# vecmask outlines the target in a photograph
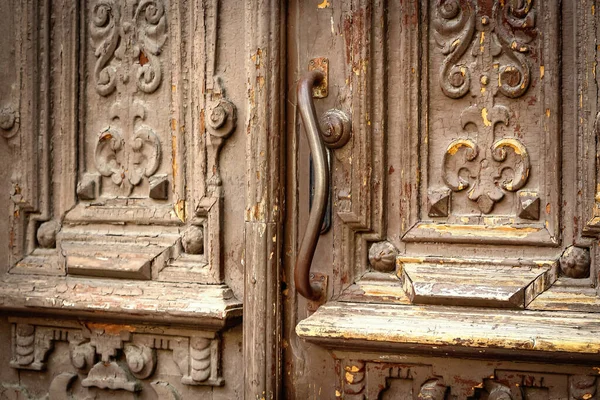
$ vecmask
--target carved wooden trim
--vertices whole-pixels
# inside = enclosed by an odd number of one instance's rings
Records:
[[[559,169],[546,170],[545,165],[558,163],[558,149],[560,104],[557,94],[552,92],[559,82],[559,62],[556,56],[559,8],[556,2],[532,3],[531,7],[522,12],[496,1],[486,10],[478,2],[444,4],[433,2],[414,6],[416,13],[422,15],[422,22],[405,33],[404,39],[418,44],[419,31],[423,39],[423,57],[429,61],[421,64],[420,75],[414,74],[421,87],[420,121],[414,120],[410,123],[412,134],[421,139],[420,173],[415,175],[421,195],[417,213],[413,213],[403,237],[404,242],[427,242],[482,243],[554,246],[559,245]],[[429,104],[445,102],[457,107],[465,103],[464,111],[456,121],[455,134],[443,144],[436,132],[435,108],[429,111]],[[540,130],[536,132],[542,144],[531,142],[531,137],[520,133],[524,112],[538,117]],[[435,193],[443,188],[452,190],[446,211],[436,211],[441,197]],[[494,206],[502,204],[498,217],[487,220],[469,217],[472,209],[486,215],[494,212]],[[531,110],[515,113],[515,108],[531,95],[536,96],[536,105]],[[479,127],[478,139],[486,144],[477,144],[466,131],[470,127]],[[507,167],[513,171],[512,178],[500,178],[494,167],[504,172]],[[529,154],[538,146],[552,150],[533,156]],[[471,168],[483,159],[489,160],[484,169]],[[545,212],[534,211],[539,199]],[[476,105],[469,108],[465,97],[472,98]],[[511,34],[504,24],[510,24],[517,34]],[[475,36],[481,39],[480,47],[473,45]],[[527,31],[530,35],[525,39],[519,31]],[[528,189],[523,194],[516,192],[522,188]],[[510,201],[501,201],[507,196],[512,196]],[[541,221],[531,220],[538,215]],[[504,218],[514,214],[512,220]],[[533,163],[529,160],[544,160]]]
[[[448,308],[436,306],[419,307],[407,305],[371,304],[348,302],[329,302],[322,306],[312,315],[298,324],[295,330],[299,337],[330,349],[336,349],[353,347],[390,353],[421,352],[462,355],[477,357],[511,356],[555,362],[559,359],[567,359],[589,361],[597,357],[600,345],[596,339],[596,331],[600,326],[600,318],[585,312],[567,312],[558,316],[556,312],[532,312],[525,310],[496,310],[467,307],[456,307]],[[502,321],[502,328],[497,327],[498,321]]]
[[[333,185],[338,190],[333,194],[337,212],[342,224],[334,224],[334,237],[339,239],[340,245],[334,246],[334,257],[337,266],[333,272],[340,277],[333,280],[333,293],[339,293],[347,283],[354,281],[356,275],[361,275],[369,249],[369,241],[378,241],[383,239],[386,214],[384,203],[386,152],[385,110],[385,75],[386,50],[385,42],[386,22],[384,1],[355,0],[340,4],[343,11],[344,19],[343,23],[346,40],[346,57],[348,61],[344,72],[350,92],[348,108],[353,116],[352,135],[348,144],[334,152]]]
[[[266,1],[250,0],[245,2],[246,40],[246,62],[248,98],[246,126],[247,139],[246,156],[246,169],[247,185],[246,190],[244,270],[244,372],[244,398],[279,398],[281,383],[281,300],[280,296],[282,227],[281,213],[283,202],[285,161],[283,143],[284,139],[285,67],[285,8],[281,2],[274,0]]]
[[[55,342],[65,342],[69,344],[69,355],[72,365],[78,370],[81,387],[140,392],[143,387],[141,382],[152,377],[158,363],[157,352],[162,351],[171,352],[173,361],[177,366],[181,375],[180,382],[184,385],[199,385],[220,386],[224,384],[220,369],[220,337],[213,332],[195,331],[189,335],[153,334],[128,325],[114,325],[95,323],[81,324],[66,322],[60,328],[53,325],[47,325],[15,318],[12,325],[12,355],[10,366],[14,368],[41,371],[45,369],[47,361],[53,351]],[[66,390],[74,377],[66,377],[52,384],[50,390],[54,394]]]
[[[226,97],[225,84],[218,76],[217,50],[219,2],[206,0],[199,8],[194,4],[156,0],[142,2],[101,0],[83,4],[37,0],[32,3],[18,3],[16,13],[19,23],[17,61],[30,69],[19,75],[21,96],[28,99],[15,113],[15,121],[8,121],[8,109],[3,108],[4,122],[16,125],[21,133],[8,140],[19,156],[12,179],[11,195],[14,205],[10,221],[12,232],[11,273],[58,275],[66,273],[175,281],[191,281],[218,284],[223,282],[221,242],[223,196],[219,167],[220,150],[237,126],[237,107]],[[146,244],[136,245],[135,237],[151,222],[170,236],[155,252],[146,253]],[[120,240],[136,263],[121,262],[103,242],[110,243],[115,234],[102,226],[106,224],[126,224]],[[201,229],[192,253],[180,240],[192,229]],[[96,253],[109,262],[100,263],[89,255]],[[197,26],[203,28],[188,36],[185,31]],[[50,41],[50,28],[60,41]],[[159,109],[164,118],[157,118],[153,109]],[[50,14],[61,23],[51,24]],[[55,124],[47,123],[51,113]],[[83,253],[72,248],[86,247]]]
[[[458,398],[465,398],[470,400],[557,399],[596,399],[599,380],[595,375],[578,375],[575,369],[552,372],[540,372],[529,368],[540,368],[540,365],[524,367],[517,369],[496,369],[490,364],[474,369],[470,372],[457,373],[446,368],[442,359],[412,360],[404,355],[402,362],[383,362],[379,360],[373,361],[366,359],[345,358],[337,362],[345,367],[339,369],[338,376],[341,385],[336,394],[336,398],[369,400],[387,398],[443,400]],[[585,372],[585,367],[577,369]],[[548,371],[547,366],[540,369]]]
[[[82,317],[125,318],[132,321],[168,324],[185,324],[216,331],[239,322],[242,312],[242,304],[235,297],[230,288],[225,285],[209,285],[193,283],[178,283],[147,281],[142,285],[135,281],[118,281],[99,278],[59,277],[44,277],[7,274],[0,279],[0,310],[57,315],[66,315]]]
[[[60,274],[62,269],[58,261],[55,245],[56,228],[47,229],[58,225],[63,214],[70,205],[69,191],[74,177],[72,167],[66,168],[57,178],[52,178],[52,171],[73,163],[74,148],[70,147],[75,131],[70,129],[77,114],[73,104],[67,101],[54,120],[54,125],[50,125],[50,115],[54,113],[57,106],[53,102],[63,100],[61,90],[66,85],[74,85],[70,75],[75,65],[70,63],[54,63],[58,60],[50,45],[50,2],[42,0],[17,4],[14,11],[19,29],[16,33],[16,63],[24,68],[18,75],[16,82],[19,92],[12,111],[14,119],[11,123],[13,129],[6,132],[11,138],[9,143],[18,155],[11,179],[11,198],[13,202],[9,220],[11,235],[10,265],[15,268],[15,272],[38,272],[50,274]],[[55,32],[56,38],[62,37],[65,43],[62,54],[68,57],[73,54],[76,43],[66,37],[76,27],[67,23]],[[64,129],[63,141],[52,143],[52,138],[60,128]],[[65,14],[75,11],[77,5],[63,6]],[[53,192],[58,195],[64,194],[61,201],[56,201],[49,195]],[[59,90],[51,92],[51,84]],[[40,236],[39,227],[45,230]],[[21,133],[15,136],[17,130]]]

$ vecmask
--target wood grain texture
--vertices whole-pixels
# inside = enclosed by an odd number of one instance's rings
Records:
[[[481,356],[500,349],[510,356],[510,351],[527,351],[531,354],[544,353],[550,359],[554,353],[571,353],[597,356],[600,352],[600,343],[597,339],[600,331],[600,317],[578,312],[558,315],[550,312],[514,311],[498,311],[473,308],[430,306],[412,306],[331,302],[321,307],[314,315],[299,323],[296,329],[298,335],[308,341],[335,348],[364,347],[390,352],[397,348],[401,351],[414,350],[424,351],[437,349],[441,351],[460,350],[466,353]]]
[[[281,339],[280,312],[281,307],[280,288],[280,255],[282,224],[280,216],[282,205],[284,162],[283,152],[284,80],[284,43],[285,9],[281,2],[273,0],[266,1],[248,0],[246,4],[246,58],[248,115],[246,121],[246,188],[244,277],[244,366],[245,398],[278,398],[280,390],[281,363],[280,346]]]
[[[0,281],[0,310],[5,311],[27,313],[39,313],[74,317],[113,318],[142,322],[183,323],[216,330],[232,323],[241,316],[241,304],[226,285],[181,284],[147,281],[142,282],[102,279],[83,279],[71,277],[35,277],[24,275],[5,275]]]

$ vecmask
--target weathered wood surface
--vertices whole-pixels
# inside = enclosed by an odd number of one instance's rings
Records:
[[[570,286],[559,281],[548,290],[543,293],[530,303],[527,308],[531,310],[539,310],[569,312],[579,312],[598,313],[600,310],[600,299],[597,294],[597,289],[592,286],[588,281],[586,286],[579,285],[575,286]]]
[[[244,395],[246,399],[265,399],[278,398],[281,388],[281,296],[280,292],[281,272],[281,254],[283,223],[281,216],[283,205],[282,199],[284,187],[283,126],[285,90],[284,82],[285,52],[284,36],[285,18],[284,5],[276,0],[262,1],[250,0],[245,2],[247,97],[248,116],[246,122],[246,205],[244,223],[245,238],[244,259],[244,322],[243,326],[244,376]]]
[[[397,348],[404,350],[411,349],[439,349],[462,348],[480,356],[494,349],[555,353],[573,353],[598,356],[600,352],[600,316],[577,312],[562,314],[550,312],[515,311],[500,311],[489,309],[434,306],[404,306],[400,305],[330,302],[319,309],[315,314],[299,323],[296,329],[298,335],[308,341],[338,348],[369,347],[387,352]]]
[[[538,267],[499,265],[488,265],[484,263],[477,265],[454,265],[403,263],[402,268],[399,272],[406,292],[413,302],[419,304],[441,304],[475,306],[484,306],[506,308],[524,308],[538,295],[548,288],[556,278],[551,266],[547,264],[542,267]]]
[[[221,328],[240,318],[242,305],[226,285],[210,285],[174,283],[146,281],[141,282],[103,279],[90,279],[71,277],[35,277],[24,275],[5,275],[0,282],[0,310],[24,313],[47,313],[72,317],[81,316],[97,318],[113,318],[148,322],[171,323],[183,323],[201,327]]]

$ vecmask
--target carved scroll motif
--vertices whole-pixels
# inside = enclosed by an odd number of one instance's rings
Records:
[[[95,152],[95,161],[96,167],[102,176],[109,177],[114,184],[123,188],[122,193],[129,196],[133,187],[139,185],[146,178],[150,178],[157,170],[160,164],[161,150],[159,137],[153,128],[145,124],[148,107],[142,94],[152,94],[158,89],[162,80],[161,63],[159,57],[167,38],[167,29],[165,7],[160,0],[144,0],[140,2],[118,2],[110,0],[99,0],[91,9],[90,33],[96,61],[94,70],[95,90],[101,97],[109,97],[116,91],[117,100],[113,104],[110,110],[110,122],[108,127],[99,134]]]
[[[440,69],[439,81],[442,92],[451,99],[458,99],[470,92],[474,99],[471,105],[461,112],[461,126],[464,132],[457,135],[461,138],[452,141],[447,147],[442,164],[442,177],[445,183],[452,191],[457,192],[468,189],[468,198],[476,203],[480,211],[485,214],[491,213],[496,203],[502,200],[506,192],[514,192],[525,186],[529,178],[530,164],[528,152],[524,144],[516,137],[496,137],[498,124],[509,125],[512,113],[508,107],[497,103],[498,93],[509,99],[523,96],[529,87],[531,79],[530,68],[526,55],[530,50],[530,42],[536,37],[533,1],[494,1],[490,16],[486,14],[485,7],[474,1],[439,0],[434,11],[434,37],[445,57]],[[476,135],[468,137],[466,131],[468,125],[476,126]]]
[[[181,385],[197,385],[220,386],[225,383],[220,374],[220,341],[218,337],[157,335],[133,333],[127,330],[107,332],[103,330],[70,327],[66,329],[18,323],[13,325],[13,350],[10,366],[15,369],[40,371],[45,370],[50,353],[54,350],[54,342],[68,342],[69,356],[72,364],[79,372],[82,387],[140,392],[143,388],[142,381],[155,377],[159,360],[157,355],[159,351],[172,353],[173,360],[181,373]],[[64,390],[68,380],[57,381],[57,393]]]

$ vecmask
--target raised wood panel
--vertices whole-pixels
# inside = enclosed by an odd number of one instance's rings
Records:
[[[421,47],[424,57],[420,69],[420,124],[411,124],[420,144],[419,173],[411,176],[418,181],[419,198],[417,218],[402,240],[414,242],[433,241],[437,242],[536,245],[557,245],[560,189],[560,166],[558,154],[560,104],[558,100],[559,76],[558,42],[559,10],[557,2],[528,3],[521,10],[502,2],[449,2],[442,4],[432,0],[428,5],[421,3],[423,22],[420,26]]]

